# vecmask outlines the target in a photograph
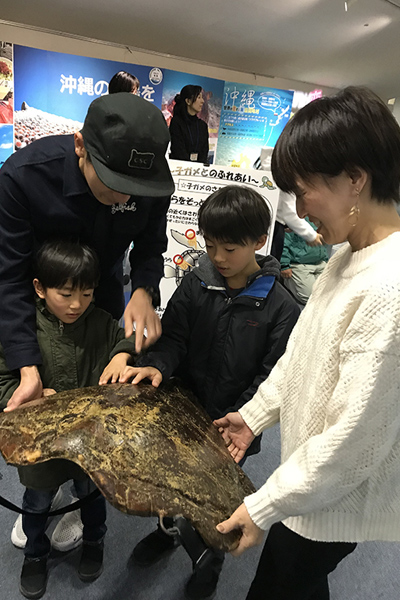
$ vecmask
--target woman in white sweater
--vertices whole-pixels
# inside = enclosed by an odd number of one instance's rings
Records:
[[[282,443],[281,464],[257,492],[249,496],[228,520],[217,527],[223,534],[237,527],[244,533],[235,554],[261,542],[264,531],[269,531],[258,569],[246,600],[325,600],[329,598],[328,573],[361,542],[367,540],[400,541],[400,271],[398,266],[400,253],[400,219],[394,206],[399,200],[400,176],[400,128],[386,106],[369,89],[348,88],[334,96],[319,99],[302,108],[286,126],[276,145],[272,160],[273,177],[282,191],[296,193],[298,215],[312,220],[328,245],[348,241],[332,258],[314,287],[312,295],[290,337],[286,352],[253,398],[237,413],[231,413],[216,422],[235,460],[239,461],[256,434],[280,421]]]

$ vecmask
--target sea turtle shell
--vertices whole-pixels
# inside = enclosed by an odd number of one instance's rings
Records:
[[[125,513],[146,516],[183,516],[189,520],[209,546],[227,551],[237,546],[241,534],[238,530],[222,536],[214,526],[229,517],[242,502],[244,497],[254,491],[254,486],[231,457],[220,434],[208,416],[189,392],[178,384],[169,383],[158,388],[148,385],[116,384],[89,387],[62,392],[46,398],[31,402],[11,412],[0,415],[0,450],[7,462],[13,465],[30,465],[56,458],[63,458],[75,462],[88,474],[111,504]]]

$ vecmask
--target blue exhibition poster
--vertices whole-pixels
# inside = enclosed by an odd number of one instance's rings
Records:
[[[293,97],[293,91],[262,87],[230,82],[226,82],[224,88],[222,109],[218,139],[216,159],[217,164],[236,167],[251,168],[254,162],[258,157],[263,146],[274,146],[280,134],[290,117]]]
[[[120,70],[125,70],[137,76],[140,81],[139,95],[161,109],[168,125],[172,115],[175,96],[185,84],[199,85],[202,89],[204,103],[200,117],[208,124],[210,147],[209,159],[215,164],[240,168],[250,168],[258,157],[263,146],[273,147],[290,117],[294,91],[276,89],[224,81],[208,77],[154,67],[67,54],[14,45],[13,67],[14,75],[14,141],[16,150],[45,135],[73,133],[81,128],[88,106],[95,98],[108,93],[108,83],[113,75]],[[3,129],[1,142],[4,156],[10,153],[10,131]],[[13,99],[7,98],[9,104]]]
[[[14,89],[15,127],[16,149],[39,137],[55,133],[68,133],[77,129],[82,124],[89,105],[94,99],[108,92],[108,82],[117,71],[124,70],[136,75],[140,82],[140,96],[161,108],[163,81],[163,70],[159,68],[47,51],[22,46],[14,45],[14,70],[15,74]]]

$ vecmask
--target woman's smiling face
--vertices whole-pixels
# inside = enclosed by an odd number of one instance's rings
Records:
[[[318,233],[322,235],[326,244],[336,244],[346,241],[353,230],[353,225],[350,215],[352,209],[357,203],[358,193],[354,181],[347,173],[343,172],[339,175],[328,179],[318,175],[311,176],[309,180],[305,181],[299,178],[297,179],[296,198],[296,208],[298,216],[302,218],[308,217],[318,228]]]

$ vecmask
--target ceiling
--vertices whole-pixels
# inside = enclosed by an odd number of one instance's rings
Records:
[[[369,86],[384,99],[400,96],[400,0],[348,0],[346,13],[344,0],[133,0],[1,0],[1,20],[119,44],[130,47],[178,57],[255,74],[292,79],[326,87],[340,88],[351,84]]]

